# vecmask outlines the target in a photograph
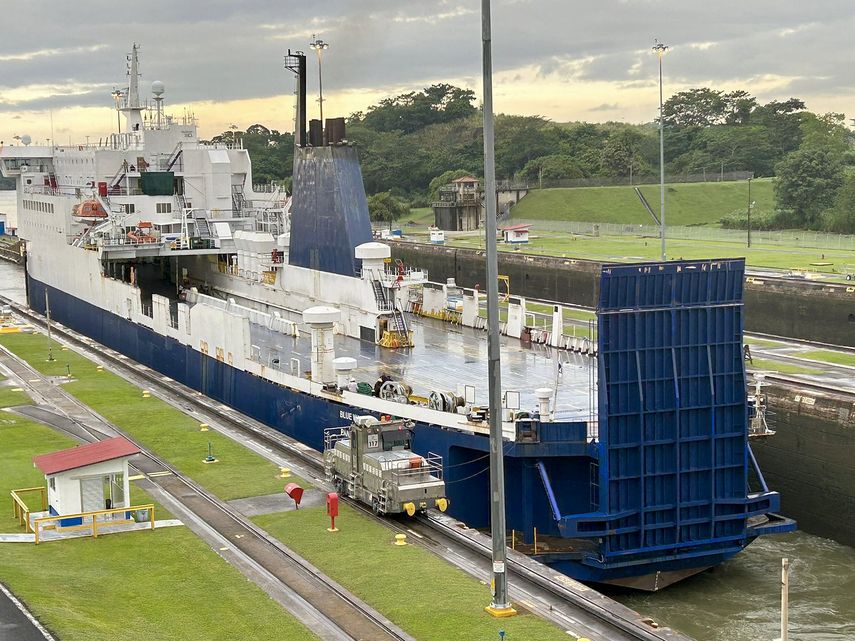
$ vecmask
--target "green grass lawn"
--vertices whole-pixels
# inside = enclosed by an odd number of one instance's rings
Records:
[[[31,404],[32,401],[26,393],[22,391],[15,391],[16,388],[11,384],[6,377],[0,375],[0,408],[9,407],[13,407],[19,405]]]
[[[562,220],[606,223],[655,224],[640,202],[632,186],[592,187],[532,190],[512,210],[513,218],[524,219]],[[671,225],[718,224],[720,218],[735,211],[745,211],[748,203],[748,181],[737,182],[679,183],[666,185],[666,222]],[[755,211],[770,211],[774,208],[773,179],[756,179],[751,182],[751,198],[755,203]],[[655,211],[659,209],[659,185],[643,185],[640,189]]]
[[[794,355],[802,358],[826,362],[830,363],[855,367],[855,355],[851,354],[827,350],[815,350],[804,352]]]
[[[215,431],[201,432],[198,421],[155,397],[144,398],[140,389],[108,371],[98,371],[93,363],[73,351],[54,349],[56,361],[46,361],[46,338],[40,334],[0,334],[0,342],[45,375],[65,375],[67,364],[74,380],[64,386],[66,390],[164,459],[224,500],[275,493],[282,490],[282,480],[277,478],[279,467]],[[209,441],[219,462],[215,464],[206,464],[202,461],[207,455]],[[309,485],[297,477],[292,477],[294,482]]]
[[[752,347],[767,348],[775,348],[784,346],[785,344],[780,342],[762,339],[754,338],[745,338],[745,342]]]
[[[785,374],[822,374],[822,371],[814,368],[799,366],[774,360],[753,358],[753,364],[749,363],[749,367],[758,370],[766,370],[779,372]]]
[[[422,208],[414,208],[410,210],[410,214],[397,221],[396,225],[401,227],[406,235],[407,232],[407,227],[413,227],[408,223],[415,223],[415,226],[431,226],[434,222],[434,213],[432,207],[426,207]]]
[[[855,251],[791,247],[778,245],[754,245],[748,250],[744,243],[683,240],[667,240],[667,253],[669,260],[681,258],[698,259],[744,257],[749,265],[782,269],[803,269],[822,273],[835,274],[841,265],[855,263]],[[610,262],[634,262],[660,260],[660,245],[658,239],[625,236],[599,237],[575,236],[567,233],[535,231],[531,241],[521,253],[570,257]],[[448,240],[447,244],[471,248],[483,247],[483,238],[472,236]],[[499,242],[499,251],[516,251],[513,247]],[[811,266],[816,262],[827,262],[832,264],[820,267]],[[512,292],[515,286],[511,283]]]
[[[421,641],[476,640],[498,639],[498,629],[506,629],[508,639],[547,641],[573,639],[566,632],[535,616],[526,614],[508,619],[496,620],[483,610],[490,600],[490,588],[427,551],[415,546],[398,547],[392,544],[394,535],[391,530],[361,515],[344,505],[336,524],[340,531],[334,534],[326,532],[329,522],[324,509],[314,508],[255,517],[254,521]]]
[[[313,634],[183,527],[171,528],[33,545],[17,543],[0,544],[0,577],[60,639],[79,641],[114,641],[136,639],[156,639],[160,641],[231,641],[237,639],[296,641],[316,638]]]
[[[0,412],[0,482],[0,532],[24,532],[17,520],[13,518],[10,491],[16,489],[45,486],[44,474],[34,466],[31,459],[35,456],[71,447],[77,443],[70,438],[55,432],[46,427],[9,412]],[[23,496],[30,509],[41,509],[41,502],[38,494],[31,493]]]

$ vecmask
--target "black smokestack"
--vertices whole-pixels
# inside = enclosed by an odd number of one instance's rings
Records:
[[[295,146],[304,148],[307,144],[306,109],[306,55],[301,51],[297,51],[293,53],[289,49],[285,59],[285,68],[293,72],[297,77],[297,108],[295,128]]]

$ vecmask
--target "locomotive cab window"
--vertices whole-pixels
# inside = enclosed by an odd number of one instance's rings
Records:
[[[381,432],[381,436],[384,451],[411,449],[411,430],[407,429],[401,429],[401,430]]]

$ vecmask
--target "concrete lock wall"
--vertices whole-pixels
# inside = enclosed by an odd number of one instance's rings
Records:
[[[850,346],[855,346],[855,288],[842,285],[792,280],[754,278],[748,277],[744,291],[745,311],[745,330],[750,331]],[[535,256],[519,253],[498,252],[499,273],[509,276],[511,293],[530,298],[593,307],[598,297],[600,262],[558,257]],[[486,275],[484,251],[443,246],[396,242],[391,244],[393,256],[413,266],[428,269],[430,281],[443,282],[450,277],[455,278],[458,285],[465,287],[479,286],[483,291]]]
[[[545,257],[499,252],[499,274],[508,275],[512,294],[534,298],[590,306],[594,305],[598,291],[598,280],[600,263],[566,258]],[[446,282],[446,278],[455,278],[457,285],[468,288],[478,287],[483,291],[485,287],[486,271],[484,251],[448,247],[396,242],[391,244],[393,257],[401,259],[408,264],[428,270],[430,280],[434,282]]]
[[[781,492],[782,512],[798,521],[800,529],[850,545],[855,545],[855,460],[851,455],[852,440],[855,435],[855,405],[851,400],[770,385],[765,389],[771,411],[770,427],[777,432],[771,437],[752,441],[751,445],[769,487]]]
[[[793,281],[782,282],[756,278],[745,284],[745,304],[746,330],[841,345],[855,346],[855,291],[846,291],[854,288],[845,286]]]

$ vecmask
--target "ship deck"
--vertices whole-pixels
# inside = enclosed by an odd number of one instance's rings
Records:
[[[458,393],[458,385],[474,385],[476,404],[485,406],[487,402],[487,344],[485,331],[450,325],[441,321],[407,315],[417,345],[412,348],[389,349],[350,337],[337,335],[335,339],[335,357],[349,356],[357,360],[357,369],[352,372],[354,379],[372,384],[383,374],[412,387],[413,394],[426,397],[433,391]],[[503,391],[519,391],[520,409],[531,410],[536,407],[535,389],[544,387],[557,388],[555,403],[556,418],[563,420],[589,420],[596,412],[596,366],[596,358],[567,352],[541,345],[524,346],[518,339],[501,336],[501,373]],[[251,322],[250,327],[253,356],[264,364],[291,372],[291,358],[299,359],[301,372],[309,371],[311,344],[309,335],[301,332],[298,338],[288,337]]]

